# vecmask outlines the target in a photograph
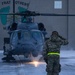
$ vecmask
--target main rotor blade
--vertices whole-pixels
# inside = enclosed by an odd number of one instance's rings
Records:
[[[9,14],[5,13],[0,13],[0,15],[20,15],[20,14],[21,13],[7,13]],[[22,15],[23,15],[25,14],[21,14]]]
[[[51,13],[53,14],[45,13],[40,13],[40,16],[75,16],[75,14],[57,14]]]
[[[75,16],[75,14],[61,14],[49,13],[38,13],[32,12],[30,13],[7,13],[9,14],[5,13],[0,13],[0,15],[13,15],[26,16]]]

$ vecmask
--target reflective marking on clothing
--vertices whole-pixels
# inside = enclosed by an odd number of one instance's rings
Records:
[[[46,55],[60,55],[60,53],[56,53],[53,52],[49,53]]]

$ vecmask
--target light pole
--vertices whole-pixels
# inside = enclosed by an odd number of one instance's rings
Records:
[[[15,0],[13,0],[13,13],[15,13]],[[13,24],[15,21],[15,15],[13,15]]]
[[[69,31],[68,28],[69,30],[68,24],[69,26],[69,17],[67,15],[67,40],[69,36]],[[67,14],[69,14],[69,0],[67,0]]]

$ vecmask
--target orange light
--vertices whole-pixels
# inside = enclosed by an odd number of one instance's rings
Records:
[[[37,67],[41,64],[47,64],[45,62],[41,62],[34,60],[31,62],[28,63],[31,64],[35,66],[36,67]]]
[[[38,61],[33,61],[34,66],[36,67],[40,64],[39,63]]]

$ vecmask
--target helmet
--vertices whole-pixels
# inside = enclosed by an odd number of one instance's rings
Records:
[[[52,34],[53,35],[58,35],[58,32],[57,31],[53,31]]]
[[[51,41],[55,41],[53,42],[57,41],[58,36],[58,32],[57,31],[53,31],[51,37]]]

